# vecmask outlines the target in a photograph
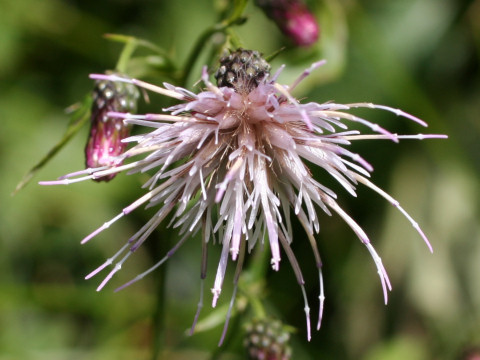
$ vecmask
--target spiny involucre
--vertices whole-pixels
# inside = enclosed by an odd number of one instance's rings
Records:
[[[85,150],[86,164],[87,168],[94,168],[105,166],[119,165],[116,158],[123,153],[127,145],[123,140],[129,136],[131,127],[118,118],[108,115],[112,112],[135,112],[139,95],[138,89],[133,84],[118,82],[111,82],[107,80],[97,80],[92,94],[91,121],[90,131]],[[97,181],[110,181],[116,174],[111,174],[106,176],[94,179]],[[113,74],[111,71],[106,74]]]

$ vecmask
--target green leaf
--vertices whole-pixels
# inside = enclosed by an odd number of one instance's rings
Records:
[[[229,304],[227,303],[218,307],[207,316],[201,320],[196,324],[194,333],[199,333],[204,332],[225,324]],[[234,317],[236,312],[234,307],[232,310],[232,317]],[[186,333],[190,333],[190,329],[186,329]]]
[[[69,124],[63,136],[57,144],[56,144],[28,171],[17,185],[12,195],[14,195],[28,184],[36,173],[38,171],[42,168],[63,148],[90,118],[90,110],[92,103],[92,97],[89,93],[85,98],[82,103],[76,104],[74,105],[75,109],[71,115]]]
[[[128,36],[119,34],[106,34],[103,36],[109,40],[117,42],[123,43],[125,44],[124,48],[121,53],[119,59],[117,63],[116,70],[122,73],[129,73],[128,68],[133,54],[138,47],[142,47],[147,49],[155,53],[157,59],[161,59],[161,62],[166,68],[173,69],[175,68],[174,63],[165,50],[150,42],[146,40],[137,38],[132,36]]]

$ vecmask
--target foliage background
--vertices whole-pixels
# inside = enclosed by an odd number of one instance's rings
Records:
[[[312,2],[323,30],[317,53],[287,50],[275,60],[275,65],[286,63],[285,83],[315,60],[326,58],[329,64],[317,71],[297,94],[319,102],[330,100],[341,102],[369,101],[401,108],[426,120],[430,125],[428,132],[449,134],[449,140],[360,143],[353,147],[375,166],[374,181],[394,195],[422,226],[436,249],[432,256],[403,217],[380,198],[361,188],[356,200],[342,193],[341,204],[354,216],[372,238],[390,274],[394,289],[385,308],[372,260],[347,227],[336,217],[321,216],[323,229],[317,239],[323,256],[327,297],[323,328],[306,343],[301,294],[286,261],[279,273],[268,273],[268,309],[299,329],[293,338],[294,359],[454,359],[471,347],[480,346],[480,260],[479,187],[480,157],[480,0],[321,0]],[[86,127],[24,190],[11,197],[16,184],[30,167],[60,139],[69,120],[63,109],[81,99],[93,86],[87,75],[114,67],[121,46],[101,38],[104,33],[121,33],[145,38],[169,50],[177,61],[183,62],[198,33],[216,20],[213,1],[91,0],[0,0],[0,226],[0,359],[148,359],[153,341],[151,315],[155,310],[156,273],[124,291],[114,294],[111,286],[99,293],[95,292],[97,280],[83,281],[83,277],[117,249],[121,242],[148,218],[148,212],[137,211],[83,247],[78,241],[139,195],[140,178],[120,176],[109,184],[84,183],[66,187],[40,187],[36,183],[83,167],[83,149],[88,131]],[[190,337],[183,335],[193,318],[198,297],[200,258],[198,241],[192,240],[171,260],[166,274],[165,359],[209,359],[214,351],[218,359],[243,359],[241,320],[228,329],[232,341],[217,351],[220,328]],[[253,6],[248,7],[249,21],[239,30],[246,47],[270,54],[286,43],[276,28]],[[314,261],[301,235],[295,239],[294,250],[302,261],[312,307],[316,298]],[[145,249],[139,252],[113,282],[118,285],[145,269],[156,259]],[[394,131],[415,133],[423,130],[389,114],[369,112],[368,117]],[[150,241],[168,241],[170,233],[161,228]],[[212,271],[218,256],[210,256]],[[229,299],[227,287],[222,298],[225,303]],[[206,317],[210,310],[206,305],[201,317]]]

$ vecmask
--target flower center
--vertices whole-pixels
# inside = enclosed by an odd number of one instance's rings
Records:
[[[237,93],[249,93],[258,86],[261,81],[264,81],[269,74],[270,66],[265,59],[264,60],[258,51],[247,50],[239,48],[239,49],[220,59],[220,66],[216,72],[215,75],[218,87],[229,87],[234,88]]]

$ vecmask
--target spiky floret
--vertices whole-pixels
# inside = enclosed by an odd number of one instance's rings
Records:
[[[430,244],[418,225],[394,199],[370,181],[371,165],[360,156],[346,149],[352,141],[367,139],[387,139],[397,142],[401,139],[443,138],[443,135],[396,135],[367,120],[346,112],[355,108],[382,109],[426,126],[423,121],[398,109],[367,103],[340,104],[311,102],[303,104],[296,100],[291,93],[297,84],[324,62],[317,62],[304,72],[290,87],[279,84],[276,80],[280,72],[271,77],[256,77],[256,86],[248,87],[224,86],[218,87],[212,84],[205,68],[202,77],[205,89],[197,94],[166,83],[162,88],[139,80],[113,75],[91,75],[95,79],[131,84],[179,100],[178,104],[163,110],[163,113],[136,115],[127,113],[111,112],[109,116],[124,120],[125,124],[142,126],[147,130],[144,134],[130,137],[124,141],[137,144],[116,158],[119,162],[131,160],[124,165],[93,168],[67,175],[56,181],[41,182],[45,185],[69,184],[88,179],[95,179],[127,170],[131,173],[151,172],[153,176],[145,183],[146,193],[85,238],[83,244],[144,203],[159,210],[115,255],[86,277],[91,278],[109,265],[116,264],[97,289],[102,288],[169,214],[171,227],[178,228],[180,240],[157,264],[118,289],[123,288],[139,280],[165,262],[191,236],[202,228],[202,251],[201,296],[192,330],[202,307],[208,242],[218,242],[222,249],[212,290],[213,295],[212,306],[216,305],[222,289],[229,257],[237,263],[229,315],[234,302],[238,280],[246,253],[268,241],[273,269],[278,271],[283,249],[294,271],[304,298],[308,340],[310,337],[310,311],[300,265],[290,245],[293,240],[290,212],[294,212],[305,229],[319,273],[319,311],[317,328],[320,327],[325,297],[323,287],[322,264],[314,234],[320,231],[317,208],[328,214],[335,213],[344,220],[370,252],[378,271],[386,303],[391,284],[381,260],[364,231],[337,203],[336,194],[313,178],[305,160],[323,169],[334,178],[354,197],[358,183],[364,184],[386,199],[403,213],[431,249]],[[374,134],[362,135],[358,130],[349,130],[348,124],[363,125],[372,130]],[[229,316],[227,316],[222,343]]]

